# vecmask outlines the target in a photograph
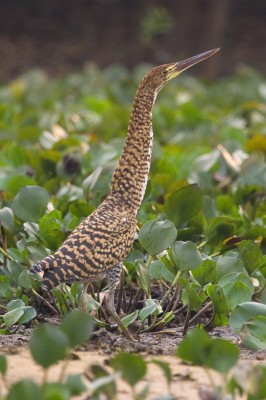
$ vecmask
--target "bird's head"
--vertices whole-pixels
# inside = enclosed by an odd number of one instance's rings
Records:
[[[208,51],[187,59],[179,62],[161,65],[150,70],[144,79],[145,86],[153,91],[157,92],[170,80],[174,78],[180,74],[184,71],[196,64],[208,58],[217,52],[220,49],[218,48]]]

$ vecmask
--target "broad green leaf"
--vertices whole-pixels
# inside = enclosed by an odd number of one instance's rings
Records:
[[[225,284],[226,285],[218,285],[222,286],[228,308],[229,310],[233,310],[238,304],[247,301],[251,301],[252,297],[252,294],[248,286],[244,283],[240,281],[233,281],[233,282]]]
[[[7,309],[7,311],[11,311],[15,309],[24,307],[25,305],[24,301],[20,299],[14,299],[16,300],[12,300],[8,303],[6,307]]]
[[[46,324],[39,327],[34,331],[31,337],[29,342],[29,346],[32,356],[36,362],[40,365],[45,369],[49,367],[65,357],[67,348],[69,344],[66,334],[58,327],[51,325]],[[49,351],[46,350],[49,349]]]
[[[163,278],[162,271],[162,270],[166,268],[163,262],[159,260],[153,260],[151,264],[149,270],[151,279],[160,280]]]
[[[19,319],[23,316],[24,312],[22,307],[21,307],[14,309],[10,311],[9,311],[3,315],[3,319],[6,326],[10,327],[19,321]]]
[[[165,202],[164,207],[164,211],[168,219],[172,221],[176,226],[180,226],[186,222],[188,222],[191,218],[195,216],[200,212],[202,205],[202,195],[197,185],[193,184],[193,185],[184,186],[179,189],[168,196]]]
[[[218,338],[211,341],[211,347],[209,352],[207,361],[206,366],[220,372],[225,374],[229,372],[231,368],[235,366],[238,360],[240,355],[240,351],[237,345],[227,340]]]
[[[266,317],[266,305],[260,303],[252,302],[246,302],[236,306],[234,310],[232,312],[229,320],[230,324],[230,326],[238,332],[240,331],[243,326],[245,322],[252,320],[254,318],[259,317],[261,316]]]
[[[17,382],[12,385],[6,398],[6,400],[19,400],[17,399],[24,400],[44,400],[44,399],[40,386],[31,380],[27,379],[23,379],[23,380]]]
[[[249,277],[249,276],[243,273],[236,272],[232,272],[225,275],[219,280],[218,285],[224,288],[227,284],[229,284],[233,283],[237,281],[241,282],[246,285],[249,289],[252,295],[253,295],[255,289],[254,288],[252,281]]]
[[[65,334],[67,336],[70,347],[74,347],[80,345],[84,342],[89,339],[92,333],[94,325],[92,317],[85,313],[77,309],[64,316],[62,323],[62,330]]]
[[[5,228],[11,232],[14,232],[15,229],[14,218],[13,212],[11,208],[7,207],[2,207],[4,208],[0,209],[0,224]]]
[[[178,241],[173,244],[173,245],[171,249],[171,253],[172,259],[174,263],[178,270],[183,271],[191,271],[198,267],[199,265],[202,261],[202,256],[197,247],[193,242],[189,241],[185,242]]]
[[[241,330],[241,335],[243,342],[243,344],[250,348],[254,350],[262,349],[266,350],[266,316],[258,316],[244,323],[244,324]]]
[[[23,313],[23,314],[18,321],[19,325],[24,324],[30,321],[34,318],[35,318],[37,314],[35,308],[31,306],[24,306],[26,307],[22,307]]]
[[[216,279],[216,261],[207,259],[202,261],[199,265],[199,266],[194,269],[193,268],[192,274],[193,276],[201,286],[205,286],[206,284],[213,283]]]
[[[217,262],[217,278],[218,280],[222,278],[223,276],[228,274],[232,272],[237,273],[245,273],[245,270],[243,262],[239,259],[234,257],[224,256],[219,256]]]
[[[239,247],[239,252],[238,256],[239,258],[243,263],[245,267],[250,274],[260,267],[260,266],[263,262],[263,258],[261,250],[255,242],[245,240],[240,242]]]
[[[15,215],[24,221],[38,222],[38,221],[43,215],[46,209],[47,205],[49,201],[49,195],[47,191],[43,188],[39,186],[23,186],[17,194],[14,199],[12,204],[12,208]]]
[[[139,355],[130,353],[123,353],[121,352],[111,359],[110,365],[117,371],[122,372],[122,378],[130,385],[134,387],[140,380],[144,378],[147,369],[147,365],[143,358]]]
[[[162,222],[156,219],[148,222],[142,226],[139,232],[138,237],[140,243],[149,255],[155,255],[160,253],[165,250],[171,245],[172,245],[175,240],[177,235],[177,231],[174,225],[171,221],[166,220]]]
[[[21,188],[27,185],[29,186],[33,185],[37,185],[36,184],[35,180],[28,176],[20,175],[15,175],[10,177],[7,183],[7,190],[9,191],[15,196]]]
[[[240,352],[237,346],[224,339],[213,339],[206,333],[202,330],[197,328],[189,332],[183,341],[182,341],[177,350],[177,355],[183,360],[190,363],[207,367],[218,371],[222,373],[228,373],[231,368],[235,365],[239,357]]]

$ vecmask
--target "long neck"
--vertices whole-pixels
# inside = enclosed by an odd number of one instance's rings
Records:
[[[147,183],[151,160],[151,155],[153,139],[152,122],[152,108],[156,98],[157,92],[149,90],[141,84],[136,94],[130,119],[126,141],[120,159],[113,175],[111,186],[112,186],[112,193],[119,195],[128,206],[136,213],[137,213],[143,199]]]

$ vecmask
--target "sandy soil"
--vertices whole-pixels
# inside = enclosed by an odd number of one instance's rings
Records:
[[[170,394],[176,399],[210,400],[215,398],[210,396],[211,390],[210,379],[202,368],[184,365],[175,355],[176,346],[181,339],[179,335],[153,334],[145,334],[139,335],[139,341],[135,343],[130,342],[118,334],[100,330],[95,333],[91,341],[75,351],[67,367],[67,373],[82,374],[89,388],[90,366],[94,364],[99,364],[107,368],[111,356],[118,350],[141,353],[146,360],[154,358],[169,362],[174,378],[170,388]],[[22,378],[31,378],[41,383],[43,376],[43,371],[32,359],[26,345],[30,332],[26,331],[10,336],[0,336],[1,351],[8,355],[8,361],[9,365],[7,379],[10,384]],[[154,399],[157,395],[168,395],[169,391],[161,370],[153,364],[149,364],[147,376],[137,387],[138,392],[149,383],[149,391],[148,400]],[[266,361],[266,351],[251,351],[241,347],[241,359],[237,367],[238,371],[244,370],[256,363]],[[133,398],[130,388],[122,380],[118,380],[118,400],[129,400]],[[227,338],[234,342],[239,340],[228,328],[220,328],[213,331],[213,336]],[[49,380],[57,380],[60,375],[63,363],[59,363],[47,371]],[[220,377],[211,371],[212,379],[218,384]],[[81,400],[89,399],[85,394],[74,399]]]
[[[199,389],[210,388],[210,384],[209,379],[206,374],[201,368],[182,365],[181,361],[173,356],[160,356],[161,360],[166,361],[170,364],[174,375],[174,379],[169,392],[178,399],[192,399],[196,400],[200,399],[199,394]],[[43,376],[43,372],[39,366],[34,363],[26,347],[18,348],[16,354],[9,355],[9,366],[7,379],[10,384],[22,378],[33,378],[40,383]],[[67,373],[81,374],[85,377],[89,374],[89,366],[96,363],[106,367],[108,356],[107,356],[98,351],[88,351],[84,352],[78,351],[75,354],[74,360],[70,361],[67,369]],[[148,371],[147,378],[137,386],[137,391],[140,391],[148,382],[150,387],[148,400],[160,395],[165,395],[169,393],[166,382],[159,368],[151,364]],[[127,400],[132,398],[131,395],[130,387],[120,380],[118,382],[118,400]],[[58,363],[49,370],[48,374],[50,380],[58,380],[61,371],[62,363]],[[85,399],[85,395],[74,398],[79,399]],[[212,375],[216,378],[215,374]]]

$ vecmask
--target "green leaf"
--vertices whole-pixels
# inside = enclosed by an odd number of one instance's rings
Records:
[[[65,334],[67,336],[70,347],[74,347],[81,344],[85,341],[89,339],[93,331],[94,324],[93,322],[93,318],[87,314],[77,309],[64,316],[62,323],[62,330]]]
[[[70,400],[70,392],[68,388],[64,383],[58,382],[49,382],[45,384],[44,389],[44,400]]]
[[[9,299],[12,297],[13,293],[11,286],[10,280],[9,276],[5,275],[0,275],[0,297]]]
[[[36,242],[31,241],[27,242],[25,247],[27,251],[28,257],[31,262],[35,263],[37,262],[48,255],[47,250],[43,245],[37,242]]]
[[[176,242],[175,242],[171,249],[171,256],[174,263],[178,270],[183,271],[191,271],[198,267],[201,262],[202,262],[202,258],[201,254],[194,243],[190,241],[182,242],[183,241],[178,241]]]
[[[114,368],[114,370],[122,372],[122,377],[129,385],[134,386],[144,377],[146,373],[147,367],[146,363],[142,357],[136,354],[124,353],[121,352],[111,359],[110,365]]]
[[[10,327],[15,324],[15,323],[19,321],[19,319],[23,316],[24,312],[22,307],[21,307],[14,309],[8,312],[3,315],[3,319],[6,326]]]
[[[24,221],[38,222],[38,221],[43,215],[46,209],[47,205],[49,201],[49,195],[47,191],[43,188],[39,186],[23,186],[17,194],[14,199],[12,204],[12,208],[15,215]]]
[[[240,242],[239,247],[239,251],[238,258],[243,262],[244,266],[251,275],[256,269],[258,269],[263,262],[263,256],[261,251],[257,244],[252,241],[244,240]]]
[[[15,228],[13,210],[8,207],[2,207],[4,208],[0,209],[0,224],[5,228],[11,232],[14,232]]]
[[[259,317],[261,316],[266,317],[266,305],[264,304],[253,302],[246,302],[236,306],[234,310],[232,312],[229,320],[230,326],[238,332],[241,330],[245,322],[249,321],[254,318]]]
[[[179,189],[168,196],[165,202],[164,206],[164,210],[167,217],[170,220],[177,226],[180,226],[195,216],[200,212],[202,205],[202,195],[197,185],[193,184],[192,185],[184,186]]]
[[[87,388],[82,379],[82,376],[79,374],[71,374],[67,376],[66,385],[72,396],[76,396],[81,394],[81,393],[85,392]]]
[[[45,369],[49,367],[65,357],[68,344],[68,340],[64,332],[58,327],[46,324],[39,327],[34,331],[30,339],[29,343],[29,347],[32,355],[35,361]]]
[[[127,315],[121,319],[121,321],[126,328],[132,323],[135,321],[138,316],[139,311],[137,310],[134,311],[134,312]]]
[[[23,270],[19,276],[18,280],[18,284],[22,287],[26,289],[31,289],[33,286],[32,280],[32,276],[30,274],[28,270]]]
[[[139,316],[141,320],[141,322],[143,322],[151,315],[157,315],[162,312],[162,308],[158,300],[148,299],[145,301],[146,307],[142,308],[139,313]]]
[[[88,216],[94,211],[94,207],[86,202],[78,199],[79,200],[76,200],[72,203],[70,204],[69,211],[74,215],[79,218],[83,218]]]
[[[139,232],[138,237],[140,243],[149,255],[155,255],[160,253],[165,250],[171,245],[172,245],[175,240],[177,235],[177,231],[174,225],[171,221],[166,220],[162,222],[156,219],[148,222],[142,226]]]
[[[24,400],[44,400],[44,398],[40,387],[34,382],[28,379],[24,379],[22,380],[17,382],[12,385],[6,398],[6,400],[19,400],[17,399]]]
[[[21,308],[25,306],[25,304],[23,300],[19,299],[14,299],[16,300],[11,300],[7,305],[7,311],[11,311],[17,308]]]
[[[244,283],[240,281],[233,281],[224,285],[219,284],[223,289],[227,305],[229,310],[233,310],[238,304],[243,302],[250,301],[252,297],[252,294],[248,286]]]
[[[216,262],[212,260],[206,259],[201,262],[197,268],[193,269],[192,274],[193,276],[202,287],[209,283],[213,283],[216,279]]]
[[[234,257],[224,256],[219,256],[217,262],[217,278],[218,280],[222,278],[223,276],[228,274],[232,272],[239,273],[244,273],[245,271],[244,265],[242,261],[239,259]]]
[[[255,350],[266,349],[266,316],[258,316],[244,323],[244,324],[241,330],[241,335],[243,342],[244,345],[249,348]]]
[[[0,372],[2,375],[6,375],[7,369],[7,359],[6,355],[2,354],[0,354]]]
[[[252,296],[253,294],[255,289],[254,288],[252,281],[249,276],[244,273],[236,272],[232,272],[222,276],[218,283],[218,285],[222,287],[222,288],[226,287],[226,286],[238,281],[246,285],[248,288]],[[238,302],[241,303],[243,302]]]
[[[208,285],[206,289],[207,294],[210,296],[212,303],[213,307],[213,311],[212,324],[214,327],[217,326],[225,326],[229,323],[227,317],[228,309],[225,296],[224,295],[223,290],[220,286],[216,285]]]
[[[240,351],[237,345],[228,341],[228,340],[217,338],[219,339],[212,339],[211,346],[206,365],[208,367],[225,374],[228,373],[231,368],[235,366],[239,358]]]
[[[199,296],[194,289],[190,283],[187,279],[181,277],[180,279],[180,283],[183,288],[184,286],[184,289],[182,293],[182,301],[184,305],[188,305],[190,311],[197,311],[201,308],[202,304],[202,302]]]
[[[35,308],[31,306],[24,306],[26,307],[22,307],[23,313],[23,314],[18,321],[19,325],[24,324],[30,321],[34,318],[35,318],[37,314]]]
[[[184,361],[197,365],[205,366],[205,367],[213,369],[222,373],[228,373],[231,368],[235,365],[239,357],[240,352],[237,346],[224,339],[213,339],[209,337],[209,335],[199,328],[197,328],[188,332],[188,333],[184,340],[182,341],[177,350],[177,355]]]
[[[160,280],[163,278],[163,270],[166,269],[166,268],[163,262],[159,260],[156,260],[152,261],[150,266],[149,271],[151,279]]]
[[[236,227],[234,223],[230,218],[222,216],[220,216],[209,220],[206,230],[206,240],[210,243],[214,245],[222,244],[224,240],[234,235],[236,230]]]

